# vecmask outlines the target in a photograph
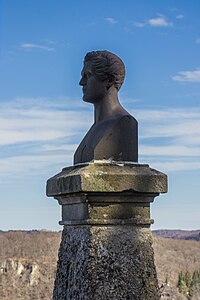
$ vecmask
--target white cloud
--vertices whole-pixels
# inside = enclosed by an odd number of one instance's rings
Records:
[[[179,157],[184,156],[189,156],[200,157],[200,149],[199,147],[193,148],[195,147],[190,147],[178,145],[174,144],[176,145],[158,146],[153,146],[143,145],[143,143],[140,147],[140,154],[143,156],[177,156],[177,153]]]
[[[53,140],[61,138],[68,137],[75,134],[80,131],[80,128],[87,128],[86,121],[85,123],[84,113],[69,111],[63,112],[65,111],[54,110],[50,111],[46,110],[41,111],[33,108],[29,110],[13,109],[15,110],[2,110],[0,114],[0,133],[1,137],[0,141],[0,145],[4,145],[20,143],[25,142],[33,142]],[[56,114],[56,122],[51,121],[55,119]],[[8,119],[4,116],[9,116]]]
[[[165,16],[161,15],[157,16],[159,17],[155,17],[147,20],[148,21],[138,22],[133,22],[134,26],[141,28],[146,27],[144,26],[159,27],[172,27],[173,25],[173,23],[168,20],[167,19]]]
[[[40,149],[41,152],[47,152],[48,150],[49,154],[51,152],[59,152],[57,151],[62,152],[60,151],[67,152],[65,151],[70,152],[72,151],[78,147],[78,144],[68,144],[62,145],[56,144],[58,145],[54,144],[52,145],[50,144],[46,144],[40,147]]]
[[[162,16],[158,17],[157,17],[149,19],[147,22],[150,26],[155,27],[166,27],[173,26],[173,23],[168,21],[165,17],[160,17]]]
[[[198,134],[194,135],[196,134],[190,134],[192,135],[182,136],[178,138],[178,143],[188,145],[199,145],[200,148],[200,135]]]
[[[176,15],[176,19],[180,19],[178,20],[183,19],[186,17],[184,15],[180,14],[178,15]]]
[[[198,70],[190,71],[182,71],[177,74],[179,75],[172,76],[172,79],[176,81],[183,82],[200,82],[200,69],[196,69]]]
[[[74,135],[79,134],[81,130],[86,130],[90,124],[87,119],[88,111],[76,111],[71,107],[67,108],[69,100],[65,102],[56,100],[54,104],[46,99],[38,99],[25,99],[16,99],[9,104],[7,103],[1,105],[0,114],[0,133],[1,137],[0,141],[0,145],[8,145],[20,143],[35,142],[43,142],[63,138],[68,138]],[[54,123],[55,117],[56,115],[56,120]]]
[[[59,172],[59,170],[68,165],[72,163],[72,158],[71,153],[67,152],[65,154],[61,154],[59,155],[55,154],[43,155],[25,155],[8,157],[1,159],[0,160],[0,168],[2,173],[4,173],[5,172],[7,176],[21,177],[25,175],[29,175],[32,174],[33,176],[37,174],[45,174],[51,170],[53,171],[55,168],[55,172]]]
[[[57,42],[53,40],[51,40],[47,38],[42,40],[45,41],[43,42],[50,44],[55,45]]]
[[[155,137],[156,138],[160,137],[161,138],[163,137],[168,138],[166,137],[173,138],[182,137],[184,131],[184,136],[186,137],[192,135],[192,136],[197,135],[200,131],[200,120],[178,120],[180,121],[175,121],[170,123],[169,121],[165,122],[157,122],[158,126],[155,126],[156,123],[150,124],[154,126],[146,127],[141,134],[141,138],[146,138],[151,137],[151,138]]]
[[[179,162],[177,161],[156,161],[154,162],[153,163],[153,168],[155,168],[164,172],[179,171],[200,170],[200,163],[199,161],[189,162],[183,161]]]
[[[114,25],[118,23],[118,21],[111,17],[108,17],[105,19],[109,24]]]
[[[56,99],[53,101],[43,98],[44,99],[16,99],[12,102],[8,103],[1,103],[0,112],[0,132],[1,136],[0,143],[0,165],[5,174],[16,176],[21,173],[26,174],[30,172],[34,174],[40,173],[44,169],[48,170],[52,165],[58,168],[71,164],[74,152],[83,137],[91,125],[93,120],[93,116],[92,107],[89,111],[77,106],[77,102],[67,99],[65,101]],[[140,161],[150,163],[156,168],[156,164],[164,167],[160,170],[177,170],[198,168],[199,164],[194,163],[200,155],[200,109],[195,108],[187,109],[169,109],[153,110],[141,109],[129,111],[138,120],[139,126],[139,139],[140,137],[139,149]]]
[[[144,22],[134,22],[133,24],[137,27],[141,28],[146,26],[146,23]]]
[[[134,109],[133,114],[137,114],[137,117],[141,120],[145,120],[153,122],[162,122],[160,121],[172,123],[172,119],[174,121],[179,121],[180,119],[185,120],[191,120],[198,119],[200,115],[200,110],[195,108],[186,108],[188,109],[182,108],[184,109],[178,108],[174,108],[172,109],[157,109],[135,110]]]
[[[149,140],[158,139],[160,144],[162,143],[161,139],[164,138],[167,142],[167,146],[182,147],[189,147],[187,150],[191,149],[192,152],[196,147],[196,145],[200,145],[200,140],[199,136],[200,128],[200,109],[194,108],[196,109],[178,109],[156,110],[136,110],[131,113],[136,117],[139,122],[139,128],[140,132],[139,135],[142,144],[146,144]],[[179,155],[180,151],[176,151],[172,154],[178,153],[176,154]],[[191,152],[191,156],[195,153]],[[164,146],[163,144],[158,146]],[[168,148],[168,152],[171,148]]]
[[[140,161],[152,164],[152,166],[166,172],[171,171],[200,169],[200,138],[199,134],[200,130],[200,109],[196,108],[188,108],[182,109],[179,108],[175,109],[151,110],[135,110],[131,112],[136,118],[139,124],[139,151]]]
[[[47,51],[55,51],[55,48],[53,47],[51,47],[43,45],[31,43],[22,43],[20,47],[23,49],[29,50],[34,49],[39,49]]]

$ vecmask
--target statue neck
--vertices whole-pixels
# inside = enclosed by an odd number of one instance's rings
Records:
[[[96,124],[99,122],[109,119],[115,118],[121,115],[123,115],[128,114],[119,102],[118,97],[118,92],[116,88],[115,87],[111,87],[108,91],[108,92],[103,99],[99,102],[94,104],[94,123]]]

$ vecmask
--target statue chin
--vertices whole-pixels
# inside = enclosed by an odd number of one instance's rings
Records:
[[[83,96],[82,98],[84,102],[91,103],[92,103],[88,98]]]
[[[90,101],[90,99],[86,96],[88,95],[83,94],[82,100],[85,102],[92,103],[92,101]]]

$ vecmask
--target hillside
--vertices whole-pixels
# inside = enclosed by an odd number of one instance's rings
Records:
[[[30,300],[51,299],[57,261],[57,254],[60,242],[61,233],[55,232],[31,231],[27,232],[21,231],[11,231],[9,232],[0,232],[0,264],[1,268],[0,273],[0,299],[13,300]]]
[[[61,236],[61,232],[29,231],[30,232],[18,231],[12,231],[8,232],[0,232],[0,299],[5,300],[38,300],[43,299],[47,300],[51,299],[54,279],[56,270],[57,256]],[[200,270],[200,242],[191,240],[179,240],[155,236],[154,241],[155,261],[158,274],[159,286],[164,283],[168,282],[165,288],[161,288],[162,295],[162,299],[175,300],[188,299],[178,292],[177,288],[178,276],[181,271],[185,272],[187,271],[192,272]],[[200,299],[199,296],[193,296],[193,300]]]
[[[191,240],[195,240],[200,241],[200,230],[187,231],[181,230],[170,230],[164,229],[166,230],[154,230],[153,233],[155,236],[159,236],[164,237],[176,239]]]

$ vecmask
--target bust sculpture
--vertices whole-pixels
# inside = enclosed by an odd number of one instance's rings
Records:
[[[84,61],[84,65],[81,74],[80,84],[83,90],[83,101],[92,103],[94,106],[94,123],[85,136],[78,147],[74,155],[74,164],[88,162],[94,160],[110,159],[114,161],[123,161],[138,162],[138,127],[136,119],[127,112],[121,105],[118,98],[118,92],[124,80],[125,74],[125,66],[121,59],[113,53],[106,51],[93,51],[86,54]]]

